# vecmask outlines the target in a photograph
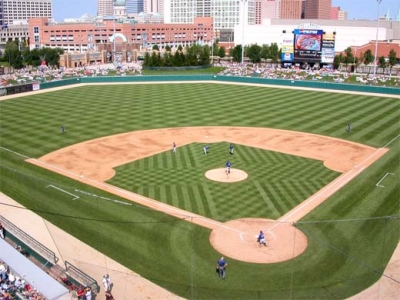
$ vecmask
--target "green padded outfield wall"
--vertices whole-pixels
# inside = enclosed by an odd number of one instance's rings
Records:
[[[400,95],[400,88],[387,87],[365,86],[353,84],[348,84],[325,82],[305,81],[278,79],[271,79],[250,77],[228,76],[204,75],[162,75],[158,76],[152,75],[147,76],[107,76],[85,77],[63,80],[41,83],[40,85],[40,89],[45,89],[83,83],[125,83],[146,82],[177,81],[206,81],[225,82],[240,83],[259,84],[296,87],[300,87],[316,89],[327,89],[345,91],[350,91],[372,93],[377,93],[393,95]]]

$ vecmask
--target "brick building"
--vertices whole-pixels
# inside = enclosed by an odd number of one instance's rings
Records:
[[[331,19],[331,11],[332,5],[331,0],[306,0],[305,2],[304,17],[306,19]]]
[[[153,45],[157,45],[161,49],[168,45],[173,49],[194,44],[211,45],[213,38],[213,25],[212,18],[204,17],[196,17],[193,24],[165,24],[133,23],[126,19],[114,22],[113,16],[108,19],[104,19],[100,22],[89,21],[85,22],[61,23],[52,23],[46,18],[38,18],[29,20],[29,49],[39,49],[43,47],[52,48],[63,48],[66,54],[59,63],[68,67],[99,62],[127,62],[136,60],[140,53],[152,49]]]
[[[283,19],[300,19],[302,15],[302,0],[281,0],[280,7],[280,18]]]

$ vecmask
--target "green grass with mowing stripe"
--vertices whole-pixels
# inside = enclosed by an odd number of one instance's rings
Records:
[[[207,157],[203,152],[203,144],[194,143],[179,148],[177,154],[167,151],[157,155],[139,160],[116,168],[116,175],[108,183],[122,188],[157,200],[213,219],[226,220],[251,217],[277,219],[329,183],[340,174],[327,169],[323,166],[322,162],[290,155],[239,145],[235,147],[235,154],[231,156],[228,151],[230,143],[223,142],[209,144],[210,148]],[[249,177],[244,181],[231,184],[211,181],[204,176],[205,172],[211,169],[224,168],[227,160],[231,161],[233,167],[247,172]]]
[[[53,223],[150,280],[186,298],[199,299],[342,299],[359,292],[378,279],[399,239],[400,223],[398,218],[373,219],[383,216],[400,214],[398,177],[384,179],[384,188],[376,188],[376,183],[388,172],[400,175],[400,142],[398,138],[389,145],[391,151],[296,225],[308,235],[309,246],[304,254],[290,261],[271,265],[251,264],[229,259],[228,279],[223,282],[217,278],[213,268],[219,255],[209,244],[209,230],[191,224],[137,205],[126,205],[102,199],[125,200],[24,162],[24,158],[9,152],[5,148],[32,157],[39,157],[53,150],[98,137],[136,130],[182,126],[245,126],[268,127],[308,132],[346,139],[380,148],[399,135],[400,99],[360,95],[353,95],[218,84],[199,83],[181,84],[88,86],[13,99],[0,102],[0,190]],[[182,207],[188,204],[181,200],[195,195],[192,208],[211,216],[220,214],[218,204],[206,204],[200,200],[214,198],[210,191],[198,185],[177,184],[151,191],[145,181],[145,172],[151,172],[141,159],[134,168],[141,170],[143,187],[134,187],[128,176],[125,184],[142,190],[144,194],[153,194]],[[331,177],[322,171],[322,182],[311,181],[319,176],[302,172],[299,182],[280,181],[290,198],[294,194],[290,187],[305,194]],[[242,157],[244,164],[265,157],[279,165],[289,161],[289,156],[253,149],[259,155]],[[281,190],[276,183],[259,180],[254,186],[261,187],[269,196],[280,197]],[[176,169],[194,166],[190,156],[197,155],[198,146],[190,144]],[[80,198],[77,202],[47,185],[54,185],[74,194],[78,193]],[[227,211],[223,218],[230,219],[241,213],[234,209]],[[223,167],[225,159],[210,155],[216,166]],[[219,200],[228,204],[229,194],[218,192]],[[245,209],[252,215],[260,211],[257,205]],[[353,131],[349,134],[345,131],[347,122],[353,123]],[[62,136],[59,127],[66,124],[67,134]],[[161,153],[167,167],[169,153]],[[180,196],[170,200],[162,193]],[[221,149],[227,152],[227,146],[221,143]],[[295,158],[297,164],[302,159]]]

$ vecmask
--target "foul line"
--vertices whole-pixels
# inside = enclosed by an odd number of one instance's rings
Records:
[[[245,234],[244,232],[235,229],[225,225],[217,221],[203,217],[199,215],[193,214],[183,210],[172,207],[167,204],[163,203],[157,201],[125,190],[111,185],[78,175],[72,172],[47,163],[36,159],[31,158],[31,160],[36,162],[37,165],[45,165],[56,170],[58,170],[71,175],[77,178],[84,179],[94,184],[101,187],[106,187],[109,189],[114,190],[119,192],[130,196],[139,199],[145,203],[140,203],[153,209],[155,208],[145,204],[147,203],[151,203],[158,207],[160,212],[172,211],[172,215],[178,216],[180,215],[187,218],[194,218],[202,220],[204,222],[208,223],[230,230],[234,231],[240,234]],[[130,201],[138,202],[133,199]],[[206,227],[212,229],[214,228],[208,227]],[[200,226],[201,224],[196,223]]]
[[[75,190],[75,191],[93,197],[108,201],[116,203],[125,205],[130,206],[133,204],[123,201],[112,199],[100,196],[87,192],[76,189]]]
[[[24,155],[11,150],[7,148],[1,147],[0,148],[1,149],[2,149],[9,152],[17,155],[22,157],[26,159],[30,159],[30,157]]]
[[[379,184],[389,175],[396,175],[393,173],[386,173],[383,177],[376,185],[377,187],[381,187],[384,188],[385,186]]]
[[[58,190],[70,195],[74,197],[72,200],[75,200],[80,198],[79,196],[75,195],[64,190],[53,185],[50,185],[46,186],[46,188],[51,187]]]

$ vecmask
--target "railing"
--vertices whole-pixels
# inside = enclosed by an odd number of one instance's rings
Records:
[[[5,230],[6,234],[10,234],[12,235],[30,248],[43,258],[49,262],[54,265],[58,262],[59,258],[55,254],[54,252],[23,231],[8,220],[0,215],[0,220]]]
[[[67,261],[65,261],[65,273],[68,277],[68,279],[69,279],[80,285],[84,287],[89,287],[94,291],[99,292],[100,288],[96,280],[91,277],[76,267],[71,264]]]

